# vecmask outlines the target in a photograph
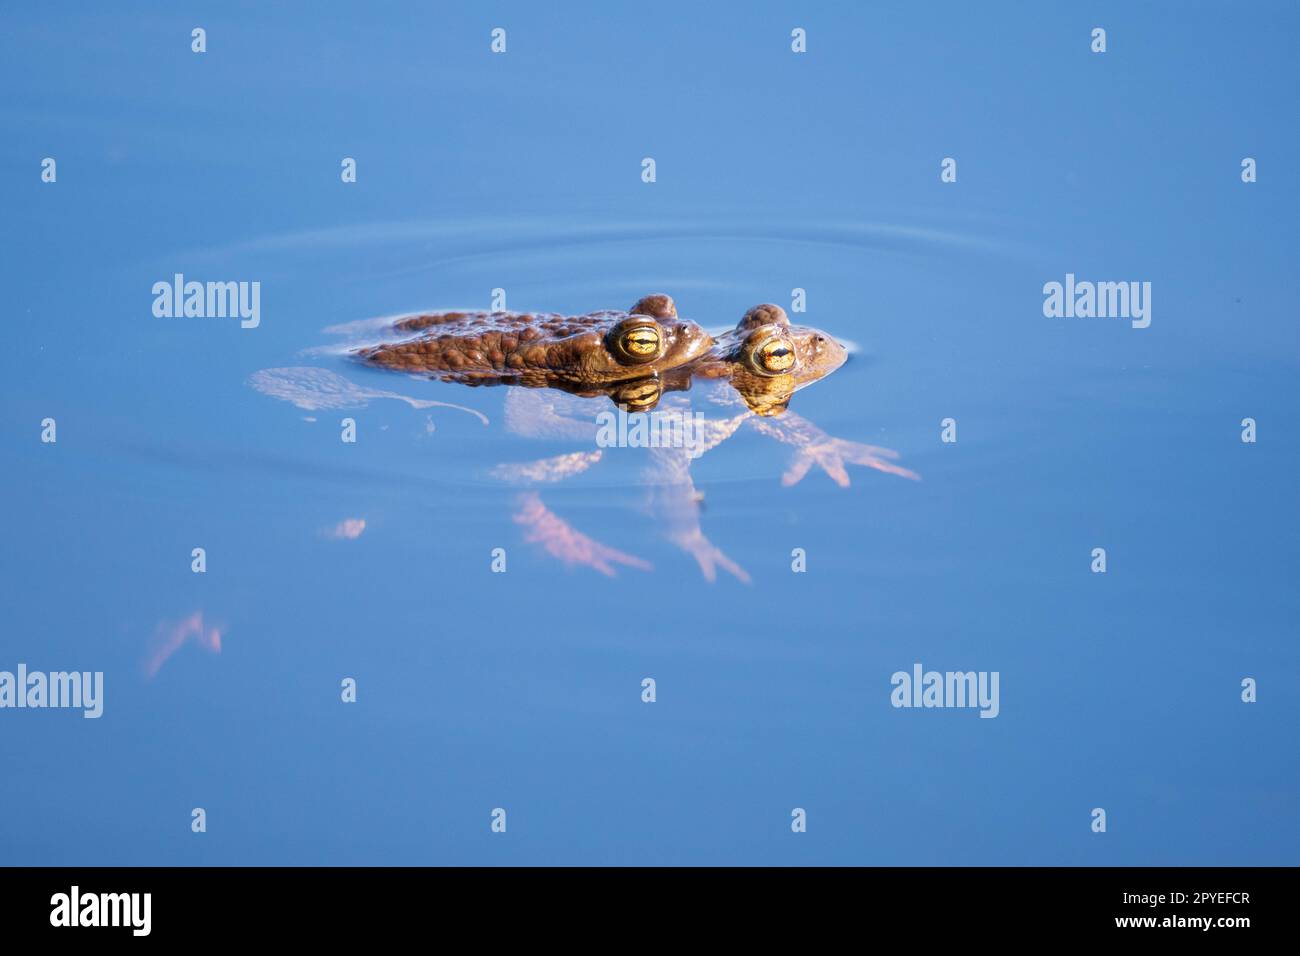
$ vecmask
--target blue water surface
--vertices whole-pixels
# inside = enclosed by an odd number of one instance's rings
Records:
[[[9,6],[0,39],[0,199],[8,341],[0,354],[5,503],[0,669],[104,671],[104,713],[0,709],[0,864],[1291,864],[1299,863],[1297,411],[1297,8],[1290,3],[1014,4],[160,4],[124,2]],[[573,312],[622,307],[658,290],[707,327],[731,326],[749,306],[806,292],[804,321],[856,346],[847,366],[796,396],[790,408],[834,437],[896,449],[921,482],[853,466],[848,489],[817,469],[785,488],[790,449],[746,429],[696,463],[704,533],[753,577],[710,580],[659,532],[632,451],[544,494],[547,507],[587,535],[653,564],[653,571],[567,567],[525,540],[495,466],[583,449],[504,428],[505,388],[472,389],[359,368],[327,350],[330,326],[416,310],[487,306],[499,287],[512,308]],[[468,406],[488,418],[381,397],[356,408],[308,411],[250,388],[250,375],[277,367],[324,367],[365,389]],[[1000,673],[1000,713],[891,707],[891,674],[914,666]],[[154,317],[152,284],[173,277],[261,282],[261,322]],[[1152,283],[1151,321],[1044,317],[1043,285],[1066,277]],[[159,639],[196,614],[203,623],[148,676]],[[359,538],[329,536],[348,518],[366,521]],[[343,416],[357,421],[357,443],[339,441]],[[191,573],[192,548],[206,549],[207,573]],[[357,680],[357,703],[339,700],[344,677]],[[1091,573],[1093,548],[1106,548],[1107,573]],[[1258,182],[1241,181],[1242,158],[1257,160]],[[807,30],[807,53],[791,52],[792,29]],[[357,160],[357,182],[341,182],[342,158]],[[1242,679],[1258,681],[1258,702],[1242,702]],[[1106,53],[1090,51],[1095,26],[1107,29]],[[807,833],[791,832],[792,809],[807,811]],[[956,159],[957,182],[940,181],[942,159]]]

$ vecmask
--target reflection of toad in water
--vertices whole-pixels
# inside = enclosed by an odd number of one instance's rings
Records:
[[[912,479],[917,475],[893,463],[895,451],[834,438],[787,408],[795,392],[836,371],[848,357],[844,347],[823,331],[791,324],[779,305],[757,305],[731,330],[714,338],[693,322],[679,318],[671,297],[653,294],[640,300],[627,312],[607,311],[572,317],[551,314],[460,312],[431,313],[397,319],[382,329],[383,341],[352,348],[351,354],[370,365],[470,385],[517,385],[507,391],[505,414],[509,430],[529,437],[574,439],[589,448],[524,464],[503,464],[492,470],[496,477],[523,487],[514,518],[529,540],[569,565],[583,564],[612,577],[618,564],[648,570],[649,563],[587,537],[546,507],[535,487],[580,474],[601,460],[608,444],[646,448],[645,482],[650,488],[650,509],[667,539],[694,556],[706,578],[714,581],[718,566],[747,583],[749,574],[705,537],[699,523],[700,497],[690,475],[691,460],[718,446],[745,424],[794,448],[794,459],[781,480],[786,487],[797,483],[816,464],[843,488],[849,486],[849,463]],[[293,401],[285,374],[324,371],[281,369],[258,373],[252,383],[262,391]],[[621,418],[610,441],[611,413],[594,417],[586,399],[605,395],[615,403]],[[631,440],[629,419],[653,411],[649,440]],[[685,394],[695,384],[706,411],[694,409]],[[358,394],[418,400],[353,388]],[[348,388],[333,385],[332,394]]]

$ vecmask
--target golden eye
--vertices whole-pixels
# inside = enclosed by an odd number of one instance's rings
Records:
[[[790,371],[796,363],[796,355],[793,345],[789,340],[779,336],[773,336],[762,343],[752,352],[752,361],[757,372],[769,375],[777,375]]]
[[[614,341],[615,350],[620,358],[633,363],[644,363],[657,359],[662,353],[662,338],[659,330],[655,325],[638,324],[620,331]]]

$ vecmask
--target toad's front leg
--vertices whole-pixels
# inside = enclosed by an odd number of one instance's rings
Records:
[[[750,584],[751,578],[747,571],[723,552],[704,535],[700,522],[700,502],[703,496],[696,488],[690,473],[691,453],[680,449],[656,449],[653,453],[654,463],[647,475],[651,485],[650,510],[665,537],[675,545],[693,556],[705,579],[711,582],[716,581],[718,568],[725,570],[743,583]]]

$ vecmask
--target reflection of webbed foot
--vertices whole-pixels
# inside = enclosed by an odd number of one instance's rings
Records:
[[[565,521],[547,508],[535,492],[527,492],[518,497],[519,508],[514,516],[514,521],[525,528],[524,537],[527,542],[540,545],[550,554],[569,566],[585,565],[609,577],[616,576],[615,563],[646,571],[653,570],[653,566],[642,559],[608,547],[574,529]]]
[[[787,487],[792,486],[800,481],[815,463],[841,487],[847,487],[851,484],[845,462],[872,468],[887,473],[919,481],[920,476],[910,470],[884,460],[898,458],[897,452],[891,450],[827,436],[823,436],[798,448],[793,462],[782,477],[782,484]]]
[[[670,537],[674,544],[691,554],[696,560],[705,579],[711,582],[716,581],[718,565],[744,583],[752,583],[748,573],[708,540],[697,526],[693,531],[673,533]]]

